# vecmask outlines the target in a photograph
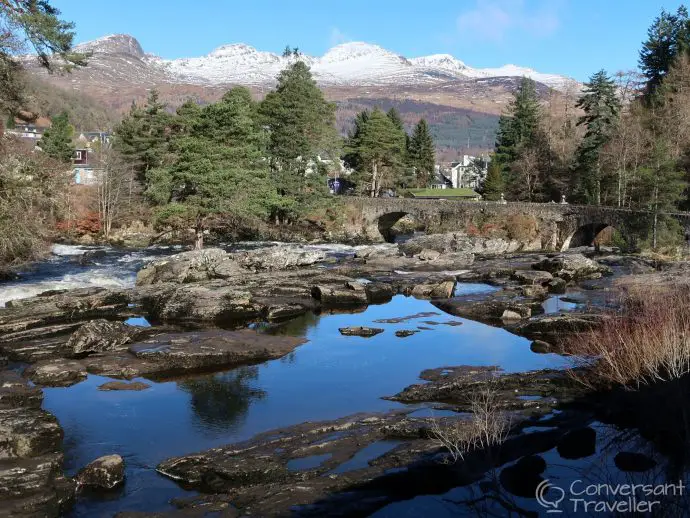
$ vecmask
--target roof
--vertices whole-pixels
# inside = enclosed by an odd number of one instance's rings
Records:
[[[409,189],[408,192],[412,197],[419,198],[478,198],[481,196],[470,188],[456,188],[452,189]]]

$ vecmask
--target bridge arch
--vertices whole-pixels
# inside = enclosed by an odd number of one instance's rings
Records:
[[[377,218],[377,227],[379,232],[386,242],[393,242],[395,237],[393,229],[396,223],[406,216],[410,215],[414,217],[414,214],[409,212],[397,211],[383,214]]]
[[[602,220],[601,222],[592,222],[579,225],[576,230],[565,237],[561,249],[563,252],[569,248],[573,248],[585,246],[591,246],[597,239],[602,237],[602,233],[607,229],[619,230],[615,224],[611,224]]]

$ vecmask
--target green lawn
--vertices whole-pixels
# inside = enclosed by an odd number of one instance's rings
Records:
[[[409,196],[418,197],[441,197],[445,198],[456,197],[478,197],[478,194],[473,190],[468,188],[446,189],[435,189],[427,188],[425,189],[408,189]]]

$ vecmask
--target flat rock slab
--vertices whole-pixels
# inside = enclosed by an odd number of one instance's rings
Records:
[[[103,391],[141,391],[150,388],[149,384],[142,382],[111,381],[103,384],[98,387],[98,390]]]
[[[380,328],[375,328],[360,326],[351,327],[339,328],[339,332],[345,336],[357,336],[369,338],[384,332],[384,329]]]

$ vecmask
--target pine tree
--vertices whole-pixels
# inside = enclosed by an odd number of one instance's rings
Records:
[[[509,163],[516,159],[520,148],[529,144],[533,139],[538,128],[541,115],[538,97],[536,91],[536,83],[529,78],[523,77],[513,99],[508,107],[508,112],[500,117],[496,141],[496,151],[495,156],[499,162],[509,169]]]
[[[74,145],[72,141],[73,137],[74,129],[69,122],[68,114],[64,112],[59,115],[51,118],[51,127],[46,129],[38,145],[44,153],[62,162],[67,163],[71,162],[74,155]]]
[[[500,164],[496,160],[492,160],[489,165],[487,175],[483,185],[483,190],[482,194],[485,200],[492,201],[499,201],[504,192],[505,186],[503,175]]]
[[[640,68],[647,80],[645,93],[648,100],[651,98],[661,84],[663,79],[670,69],[677,55],[688,50],[690,46],[690,21],[687,10],[682,4],[674,14],[662,9],[661,14],[656,18],[648,30],[648,37],[641,50],[639,60]]]
[[[409,164],[414,168],[416,179],[417,187],[426,187],[434,174],[435,166],[435,149],[434,142],[425,119],[422,118],[415,127],[409,142],[408,152]]]
[[[284,209],[275,218],[292,219],[297,215],[293,207],[305,208],[324,197],[326,193],[326,182],[322,169],[318,166],[319,158],[339,159],[339,140],[335,126],[335,104],[326,101],[322,92],[317,86],[307,65],[300,59],[279,74],[277,88],[268,94],[259,106],[259,113],[269,133],[268,154],[280,193],[285,199]]]
[[[167,130],[172,122],[170,116],[165,109],[166,105],[159,101],[159,93],[153,89],[149,94],[146,104],[140,108],[133,103],[129,113],[115,129],[114,142],[114,148],[127,160],[131,163],[141,184],[145,186],[148,180],[147,175],[150,170],[161,165],[167,146],[168,137]]]
[[[287,44],[283,51],[282,56],[282,57],[287,58],[291,57],[292,55],[292,48],[288,45]]]
[[[348,141],[346,151],[357,156],[356,162],[359,166],[355,178],[361,191],[367,192],[371,197],[378,197],[383,188],[390,188],[396,185],[401,171],[404,166],[405,136],[398,126],[383,112],[377,108],[368,114],[365,121],[360,125],[357,135]]]
[[[578,197],[587,203],[601,204],[602,162],[602,152],[604,148],[610,141],[618,123],[621,105],[617,95],[614,81],[608,77],[606,71],[600,70],[591,77],[589,82],[585,84],[584,92],[576,106],[584,111],[584,115],[578,120],[578,125],[586,126],[586,131],[576,153],[576,174],[574,178],[576,182],[574,189]]]
[[[149,172],[149,186],[146,193],[157,207],[157,222],[182,228],[194,228],[196,235],[196,248],[203,247],[204,232],[209,226],[214,217],[268,218],[276,201],[275,187],[272,183],[264,156],[265,140],[256,117],[256,108],[247,89],[238,87],[225,94],[220,102],[206,106],[189,133],[177,136],[170,142],[170,152],[174,158],[169,166],[153,168]]]

